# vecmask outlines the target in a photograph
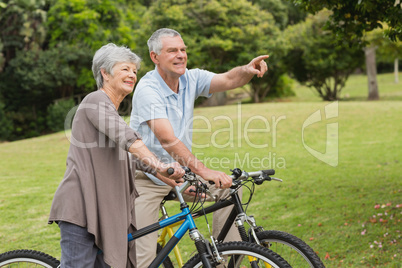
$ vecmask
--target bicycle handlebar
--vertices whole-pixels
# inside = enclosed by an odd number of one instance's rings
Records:
[[[282,182],[282,180],[277,178],[271,177],[269,176],[275,174],[275,170],[272,169],[268,170],[263,170],[251,172],[242,171],[237,168],[232,171],[232,175],[228,175],[232,178],[233,182],[231,187],[231,191],[235,191],[237,189],[241,186],[242,182],[248,179],[248,178],[252,178],[253,182],[258,185],[261,185],[265,181],[269,181],[273,180],[277,181]],[[200,191],[208,195],[211,195],[207,186],[207,185],[199,181],[194,173],[187,167],[182,167],[185,171],[185,175],[183,176],[184,182],[179,186],[174,187],[178,198],[180,202],[184,202],[182,194],[186,189],[192,185],[196,185],[202,189],[204,189]],[[175,169],[169,168],[167,173],[173,174]],[[215,196],[210,196],[213,197],[215,200]]]
[[[265,181],[269,181],[273,180],[277,181],[282,182],[282,180],[277,178],[271,177],[270,176],[276,174],[274,169],[263,170],[250,172],[242,171],[236,167],[232,172],[232,175],[228,175],[233,179],[233,184],[231,188],[235,188],[243,181],[249,178],[253,178],[254,182],[258,185],[262,184]],[[195,180],[196,176],[188,167],[182,167],[185,171],[185,175],[183,177],[185,181],[190,183],[186,183],[181,186],[184,186],[179,188],[183,191],[188,188],[193,181]],[[173,174],[174,170],[173,168],[169,168],[167,172]],[[214,184],[213,180],[208,182],[211,184]]]
[[[170,167],[171,168],[168,168],[167,172],[170,176],[171,175],[174,173],[174,169]]]

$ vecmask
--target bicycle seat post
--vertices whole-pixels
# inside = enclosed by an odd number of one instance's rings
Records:
[[[163,202],[160,204],[160,209],[162,216],[159,220],[165,219],[169,217],[166,209]]]

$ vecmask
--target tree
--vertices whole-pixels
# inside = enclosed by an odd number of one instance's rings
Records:
[[[378,100],[379,98],[378,87],[377,78],[376,57],[376,47],[372,45],[371,45],[365,48],[364,49],[366,61],[366,69],[368,80],[368,100]]]
[[[75,68],[78,75],[75,87],[75,94],[89,92],[95,90],[96,86],[91,69],[91,60],[94,52],[102,46],[110,42],[127,46],[135,51],[137,46],[135,39],[135,30],[140,27],[139,18],[146,9],[134,1],[129,1],[119,0],[113,1],[109,0],[101,1],[80,0],[76,1],[62,0],[58,0],[53,3],[48,12],[47,29],[48,27],[48,43],[49,49],[67,50],[74,54],[80,55],[83,50],[87,56],[85,61],[81,61],[79,65],[75,62],[70,62],[72,65],[68,68]],[[71,90],[70,95],[74,94]]]
[[[272,14],[277,25],[281,30],[284,30],[288,23],[288,7],[284,1],[280,0],[249,0],[254,4],[258,4],[263,10],[267,11]]]
[[[327,24],[327,26],[331,29],[342,39],[359,39],[367,32],[372,30],[378,27],[382,28],[381,22],[385,23],[390,27],[385,30],[386,35],[393,41],[402,40],[402,25],[401,21],[402,15],[402,1],[398,0],[360,0],[344,1],[322,0],[293,0],[294,3],[303,7],[308,11],[312,13],[316,13],[324,8],[333,11]]]
[[[4,2],[0,1],[0,47],[1,51],[0,60],[0,72],[7,66],[8,62],[14,58],[18,50],[24,50],[37,49],[44,42],[46,34],[44,23],[46,20],[46,0],[40,0],[25,1],[21,0],[9,0],[11,1]]]
[[[305,20],[306,16],[307,16],[308,12],[302,10],[291,2],[287,0],[248,0],[254,4],[258,4],[262,9],[272,14],[277,25],[282,31],[289,25],[297,24],[301,21]]]
[[[68,96],[75,88],[79,73],[75,66],[81,66],[90,62],[91,54],[84,50],[69,49],[63,48],[55,48],[44,51],[40,50],[18,51],[15,58],[11,60],[4,72],[0,74],[1,81],[0,88],[3,96],[6,101],[8,111],[12,112],[15,129],[13,133],[13,137],[30,137],[39,135],[47,131],[47,126],[45,121],[47,108],[56,99]]]
[[[6,116],[6,112],[4,110],[4,104],[3,104],[0,99],[0,141],[3,140],[8,140],[10,137],[13,129],[13,125],[11,120]]]
[[[0,91],[7,113],[15,128],[11,139],[36,136],[49,131],[46,121],[47,107],[53,103],[56,99],[89,92],[97,88],[91,70],[91,60],[95,51],[103,45],[110,42],[128,46],[133,49],[137,48],[134,40],[135,32],[140,26],[138,17],[146,10],[137,1],[111,0],[102,1],[82,0],[69,1],[63,0],[11,0],[6,3],[0,1],[0,22],[2,26],[0,30]]]
[[[389,26],[383,32],[393,41],[402,40],[402,25],[401,21],[402,13],[402,2],[399,0],[375,0],[343,1],[321,0],[293,0],[294,3],[299,4],[310,12],[315,13],[321,9],[326,8],[333,11],[326,25],[328,29],[331,29],[336,34],[337,38],[340,42],[353,42],[353,45],[361,47],[365,50],[368,79],[369,94],[368,99],[375,100],[379,98],[376,74],[375,47],[367,46],[367,42],[362,42],[362,37],[368,32],[377,28],[382,28],[384,22]]]
[[[394,42],[385,36],[382,29],[378,28],[368,33],[366,38],[368,42],[377,48],[376,50],[377,54],[377,62],[384,62],[388,63],[390,62],[394,62],[394,79],[395,83],[399,83],[398,74],[399,69],[398,67],[399,63],[399,59],[402,59],[402,41],[398,40]],[[386,24],[383,28],[387,28]]]
[[[379,55],[380,61],[395,61],[394,73],[395,81],[398,82],[398,58],[400,58],[402,54],[402,43],[397,39],[396,41],[392,42],[388,37],[384,36],[384,32],[383,28],[387,29],[386,25],[382,28],[378,28],[366,33],[364,37],[365,43],[369,44],[364,48],[366,59],[366,69],[368,80],[368,100],[379,100],[379,93],[377,80],[377,76],[376,51]]]
[[[363,57],[362,51],[358,48],[348,46],[347,44],[341,45],[333,41],[334,37],[333,32],[323,29],[324,24],[326,23],[331,12],[327,10],[323,10],[314,16],[310,16],[303,22],[287,28],[285,35],[287,40],[292,46],[288,55],[287,60],[289,69],[295,78],[300,82],[315,89],[319,95],[323,100],[332,101],[339,99],[341,90],[344,86],[347,79],[354,70],[362,65]]]
[[[195,1],[171,0],[165,1],[159,0],[154,3],[144,17],[144,26],[141,30],[142,34],[137,42],[142,42],[141,48],[146,48],[145,44],[150,34],[159,28],[166,27],[173,28],[181,33],[188,48],[189,60],[189,67],[195,67],[210,70],[218,73],[226,71],[236,66],[247,64],[251,59],[260,54],[271,54],[267,64],[272,68],[269,75],[259,80],[253,79],[251,83],[254,98],[256,102],[265,97],[270,86],[270,82],[274,81],[275,65],[280,61],[284,45],[280,36],[280,32],[271,14],[261,9],[258,5],[254,5],[246,0],[225,0],[219,1],[215,0],[209,1],[205,0]],[[152,68],[152,65],[147,58],[147,68]],[[143,50],[143,54],[149,54]]]
[[[72,1],[68,0],[54,0],[49,10],[47,24],[50,47],[55,47],[61,42],[65,42],[71,45],[84,46],[89,48],[94,52],[106,43],[111,42],[126,45],[135,51],[136,45],[133,34],[135,29],[140,28],[139,18],[146,9],[137,3],[137,1],[111,0],[98,1],[82,0]]]
[[[12,124],[13,128],[2,128],[8,130],[8,134],[2,138],[15,139],[15,132],[19,132],[28,135],[31,130],[35,135],[40,134],[36,126],[40,124],[31,123],[36,120],[36,111],[29,110],[25,110],[26,105],[31,100],[22,94],[20,96],[21,83],[13,87],[9,87],[10,83],[23,80],[22,76],[14,77],[14,73],[10,71],[10,66],[15,58],[19,55],[31,50],[39,50],[46,37],[46,31],[44,25],[46,18],[46,14],[47,4],[45,0],[34,0],[30,1],[18,0],[12,0],[5,2],[0,1],[0,74],[0,94],[5,105],[3,116],[5,116],[2,123],[7,122],[8,127]],[[13,92],[12,94],[14,99],[24,99],[28,100],[24,105],[15,109],[10,108],[9,92]],[[30,129],[22,132],[21,124]],[[33,70],[29,69],[28,75]],[[23,77],[28,76],[24,72]]]

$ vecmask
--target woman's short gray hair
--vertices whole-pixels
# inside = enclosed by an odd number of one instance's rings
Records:
[[[166,28],[161,28],[154,32],[147,42],[149,48],[149,52],[154,52],[158,55],[160,54],[163,47],[162,40],[163,37],[172,37],[179,36],[181,37],[180,33],[172,29]]]
[[[93,74],[97,84],[97,88],[99,89],[103,87],[103,77],[101,73],[101,69],[104,69],[106,73],[113,75],[113,67],[118,63],[123,62],[127,62],[135,64],[138,71],[140,67],[141,58],[134,53],[128,48],[123,46],[118,46],[112,43],[108,44],[103,46],[98,50],[96,52],[93,58],[92,69]]]

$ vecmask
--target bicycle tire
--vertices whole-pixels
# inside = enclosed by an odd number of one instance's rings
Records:
[[[266,267],[267,265],[271,265],[267,267],[278,268],[291,268],[291,266],[282,258],[277,254],[267,248],[252,243],[238,241],[234,242],[221,243],[216,246],[221,257],[222,257],[226,260],[225,263],[231,263],[234,258],[236,263],[235,267]],[[197,254],[187,262],[186,262],[183,268],[194,268],[203,267],[200,254]],[[211,267],[227,267],[227,266],[215,263]],[[258,259],[250,263],[248,256],[253,257]]]
[[[161,266],[164,268],[174,268],[174,266],[172,262],[169,257],[168,255],[163,262]],[[157,254],[161,251],[162,247],[158,242],[157,247]]]
[[[0,267],[5,268],[21,267],[25,268],[36,267],[51,268],[55,268],[59,267],[60,263],[57,259],[45,253],[33,250],[13,250],[15,251],[10,251],[0,254]]]
[[[313,249],[302,240],[295,236],[285,232],[273,230],[267,230],[265,231],[261,231],[256,233],[257,237],[260,241],[262,246],[266,247],[270,249],[278,254],[283,258],[293,267],[304,268],[302,267],[319,268],[325,268],[325,267],[318,255],[314,251]]]

